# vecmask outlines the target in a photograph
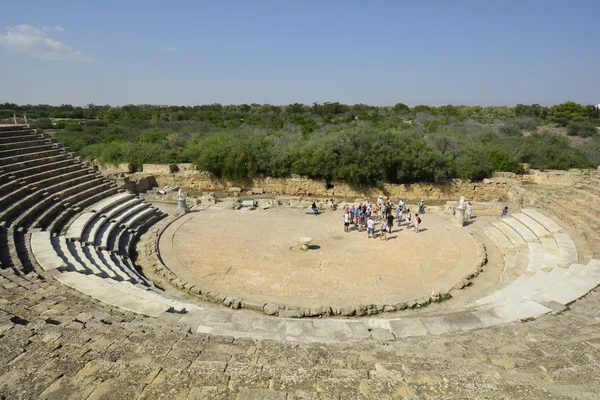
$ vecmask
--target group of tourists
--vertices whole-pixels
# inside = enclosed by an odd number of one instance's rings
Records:
[[[422,199],[419,203],[419,213],[415,213],[414,218],[408,205],[401,199],[396,205],[390,200],[385,200],[380,196],[374,204],[369,201],[359,203],[358,207],[352,206],[346,206],[344,209],[344,231],[349,233],[350,224],[354,224],[361,233],[366,227],[368,238],[375,238],[375,227],[376,221],[382,221],[379,238],[382,240],[387,240],[387,233],[392,234],[392,228],[395,221],[400,228],[404,222],[408,228],[413,224],[415,234],[419,232],[419,227],[421,220],[419,214],[423,214],[425,210],[425,206]]]

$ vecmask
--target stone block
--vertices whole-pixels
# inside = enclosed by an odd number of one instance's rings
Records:
[[[279,311],[280,307],[278,304],[270,303],[266,303],[263,308],[263,312],[268,315],[276,315]]]
[[[301,318],[303,315],[302,311],[297,309],[287,309],[283,310],[279,310],[278,316],[285,318]]]
[[[262,312],[264,308],[265,304],[264,302],[258,302],[247,300],[243,300],[242,303],[242,307],[246,309]]]
[[[255,188],[251,188],[253,189],[251,190],[253,194],[263,194],[263,190],[262,188],[258,188],[254,187]]]
[[[343,316],[354,316],[356,313],[356,309],[353,307],[343,307],[339,309],[339,314]]]
[[[229,189],[228,187],[228,192],[233,193],[238,193],[238,195],[241,191],[242,193],[242,188],[238,187],[230,187]]]

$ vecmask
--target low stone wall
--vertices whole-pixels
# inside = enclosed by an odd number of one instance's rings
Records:
[[[425,307],[431,303],[437,303],[452,297],[452,291],[465,289],[473,284],[473,280],[483,272],[488,260],[485,246],[476,240],[471,233],[471,237],[477,248],[477,261],[472,270],[456,283],[445,290],[420,298],[389,304],[355,304],[342,307],[334,307],[324,304],[320,306],[309,308],[299,308],[295,307],[289,308],[281,304],[251,301],[235,296],[209,290],[197,284],[188,282],[177,275],[164,263],[161,257],[159,243],[162,235],[170,225],[178,222],[185,214],[173,216],[161,227],[156,227],[148,231],[147,238],[144,242],[143,249],[147,268],[151,268],[153,272],[165,278],[172,286],[204,300],[234,309],[247,309],[274,316],[299,318],[308,317],[337,316],[360,316],[409,310]]]
[[[393,199],[413,199],[440,200],[456,198],[462,195],[480,201],[493,200],[506,198],[511,185],[515,183],[514,179],[494,178],[482,182],[474,183],[457,180],[442,184],[429,184],[425,183],[411,184],[384,184],[383,188],[361,187],[354,187],[342,182],[334,182],[329,185],[323,180],[316,180],[300,176],[293,176],[286,178],[259,178],[247,181],[242,184],[238,183],[228,182],[204,171],[195,171],[193,164],[178,164],[164,165],[144,164],[143,172],[153,174],[159,187],[170,186],[176,186],[188,191],[192,190],[201,191],[227,191],[233,187],[239,187],[242,193],[252,190],[260,189],[264,194],[277,195],[332,196],[343,197],[376,197],[380,195],[389,196]]]
[[[526,205],[530,200],[522,197],[518,188],[525,185],[556,186],[566,186],[580,182],[592,172],[588,170],[548,171],[532,170],[523,175],[506,172],[496,172],[492,178],[477,182],[454,180],[441,184],[424,183],[408,184],[384,184],[382,188],[364,187],[354,187],[342,182],[335,181],[328,185],[324,180],[317,180],[295,175],[285,178],[257,178],[241,183],[230,182],[219,178],[206,171],[197,171],[192,163],[181,163],[177,164],[143,164],[143,172],[130,174],[123,171],[122,178],[127,177],[132,182],[148,180],[151,175],[153,187],[177,186],[190,193],[206,191],[227,192],[235,189],[238,194],[245,194],[250,191],[268,195],[279,196],[285,195],[357,198],[384,196],[389,196],[395,201],[400,199],[449,200],[465,196],[468,200],[478,202],[488,202],[493,201],[504,202],[508,201]],[[133,189],[140,194],[147,185],[138,185]],[[128,164],[121,164],[117,167],[124,170]],[[106,171],[107,175],[115,172]]]

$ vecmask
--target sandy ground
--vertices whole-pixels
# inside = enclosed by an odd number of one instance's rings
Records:
[[[256,301],[274,302],[290,306],[308,307],[321,305],[340,306],[355,304],[391,304],[430,295],[434,291],[450,288],[476,265],[477,255],[475,241],[462,229],[454,226],[442,215],[424,214],[420,233],[414,233],[412,228],[395,226],[387,241],[368,239],[366,231],[360,232],[355,227],[348,233],[343,232],[343,215],[341,211],[325,213],[318,216],[304,214],[303,210],[284,208],[236,211],[214,206],[205,210],[191,213],[174,223],[164,234],[161,241],[161,253],[165,259],[177,259],[168,266],[182,278],[218,292]],[[313,238],[311,251],[303,252],[299,250],[299,238],[305,236]]]

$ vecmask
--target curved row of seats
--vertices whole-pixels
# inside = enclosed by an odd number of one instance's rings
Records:
[[[593,171],[580,182],[565,188],[554,188],[545,190],[539,200],[539,206],[549,213],[553,214],[565,223],[572,227],[576,232],[586,239],[591,248],[594,258],[600,258],[600,203],[598,200],[600,197],[600,171]]]
[[[168,310],[181,312],[195,307],[165,297],[136,269],[131,260],[132,251],[136,240],[142,231],[162,217],[161,213],[132,194],[119,189],[96,172],[90,169],[64,147],[54,140],[27,127],[0,128],[0,269],[11,269],[17,274],[23,275],[36,270],[36,265],[62,283],[92,297],[128,310],[155,317]]]
[[[546,306],[565,306],[583,296],[600,284],[600,260],[592,259],[587,265],[579,264],[579,255],[575,244],[570,236],[553,220],[534,209],[524,209],[508,218],[504,218],[485,227],[484,231],[505,254],[505,267],[500,280],[510,282],[506,286],[487,296],[476,301],[478,305],[500,304],[518,301],[534,301]]]

